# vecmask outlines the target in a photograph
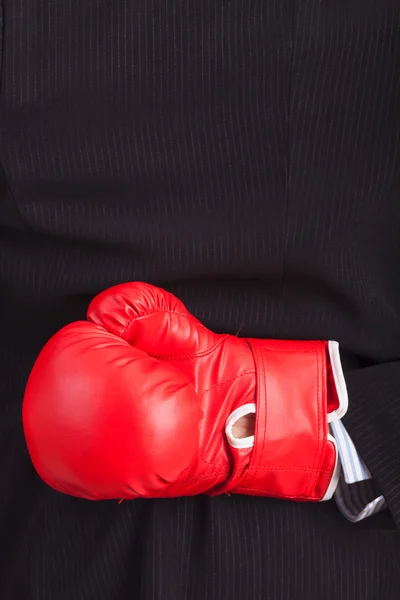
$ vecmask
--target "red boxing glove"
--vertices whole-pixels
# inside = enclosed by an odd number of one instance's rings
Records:
[[[56,490],[88,499],[130,499],[138,497],[174,497],[205,493],[214,495],[226,492],[276,497],[302,501],[318,501],[332,497],[338,478],[338,461],[336,445],[328,430],[328,421],[342,417],[347,408],[347,395],[336,343],[247,339],[212,333],[188,312],[182,303],[171,294],[148,284],[127,282],[107,290],[93,300],[88,311],[88,321],[74,323],[62,329],[49,341],[37,359],[27,385],[23,407],[23,426],[32,462],[43,480]],[[242,439],[233,437],[233,426],[243,415],[256,413],[254,436]]]

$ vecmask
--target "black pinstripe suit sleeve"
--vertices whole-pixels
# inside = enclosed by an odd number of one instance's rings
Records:
[[[349,411],[344,420],[358,449],[380,487],[386,499],[398,527],[400,527],[400,371],[400,362],[393,362],[359,369],[346,373],[346,379],[349,392],[350,404]]]

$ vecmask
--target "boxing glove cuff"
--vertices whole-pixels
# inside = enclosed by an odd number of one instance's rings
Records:
[[[329,422],[342,418],[348,407],[348,396],[341,366],[337,342],[265,340],[248,339],[255,360],[257,379],[256,403],[243,406],[230,415],[226,423],[226,433],[231,449],[234,461],[232,476],[223,488],[226,492],[277,497],[301,501],[319,501],[331,498],[337,485],[340,467],[336,444],[329,432]],[[256,412],[254,437],[235,439],[232,434],[233,424],[242,416],[251,412]],[[250,455],[243,448],[254,447]],[[244,465],[243,460],[249,463]]]

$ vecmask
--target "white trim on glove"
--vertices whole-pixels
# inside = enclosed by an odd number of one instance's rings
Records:
[[[243,417],[249,414],[256,414],[256,403],[249,403],[239,407],[231,413],[226,422],[225,431],[229,444],[233,447],[237,449],[242,449],[249,448],[253,447],[254,443],[254,435],[243,438],[238,438],[233,435],[233,428],[237,421]]]

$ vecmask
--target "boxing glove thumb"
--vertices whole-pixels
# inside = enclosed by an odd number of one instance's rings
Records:
[[[112,287],[100,293],[91,301],[87,313],[88,320],[103,327],[135,347],[143,350],[151,356],[164,357],[187,357],[202,350],[207,351],[222,338],[210,331],[188,311],[182,302],[172,294],[160,288],[141,282],[126,282]]]

